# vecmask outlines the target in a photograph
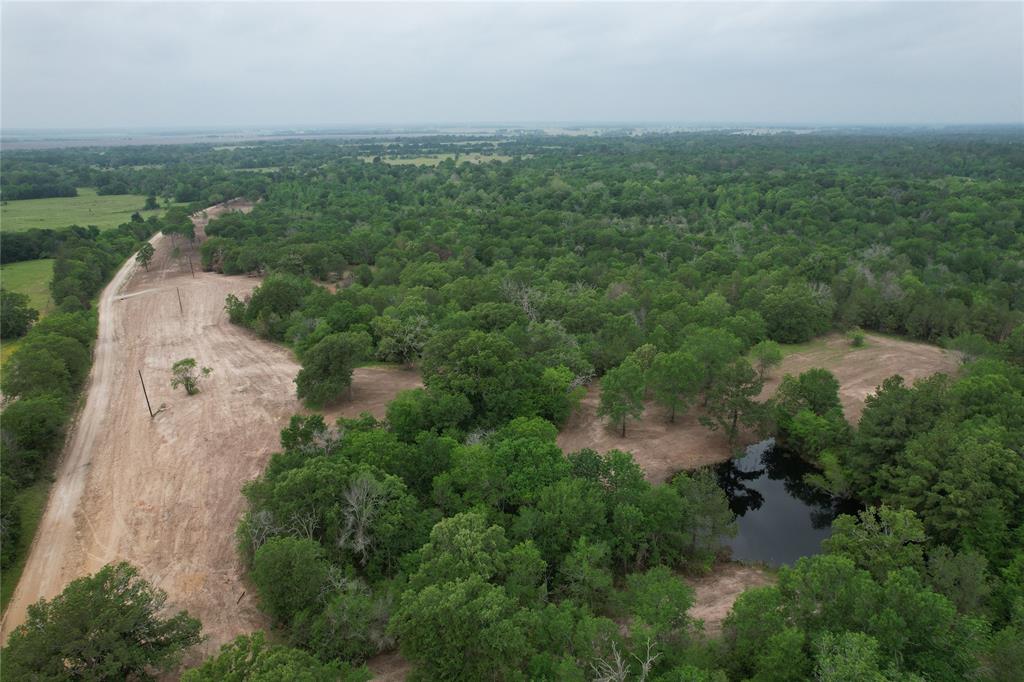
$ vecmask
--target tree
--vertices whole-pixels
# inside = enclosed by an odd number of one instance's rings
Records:
[[[378,338],[377,349],[377,356],[380,360],[410,365],[418,358],[423,349],[429,334],[428,319],[421,314],[407,319],[401,319],[383,316],[375,318],[372,322],[373,333]]]
[[[173,363],[171,370],[172,375],[171,384],[173,390],[179,387],[184,387],[188,395],[196,395],[199,391],[199,383],[200,379],[209,375],[213,370],[208,367],[204,367],[198,368],[195,358],[186,358]]]
[[[428,586],[419,591],[410,589],[403,594],[399,608],[391,622],[391,627],[398,637],[403,655],[416,664],[418,672],[426,679],[516,679],[516,672],[524,668],[533,650],[529,642],[531,632],[529,612],[519,607],[506,593],[504,588],[490,584],[477,574],[464,579]]]
[[[920,571],[924,569],[923,546],[926,539],[923,527],[913,511],[883,506],[876,508],[869,508],[862,511],[855,517],[850,515],[840,515],[833,523],[831,536],[821,543],[825,553],[848,556],[859,568],[869,571],[876,580],[883,580],[890,571],[906,566]]]
[[[754,426],[760,418],[762,413],[761,405],[752,400],[762,391],[763,383],[748,361],[741,358],[726,366],[708,391],[707,411],[711,418],[701,417],[702,422],[711,429],[722,428],[728,435],[730,444],[734,443],[739,425]]]
[[[773,287],[767,291],[762,304],[761,312],[767,324],[769,336],[776,341],[786,343],[800,343],[827,331],[830,324],[833,304],[831,297],[818,297],[807,284],[795,282],[783,288]]]
[[[29,297],[23,294],[0,289],[0,339],[7,340],[23,336],[39,316],[38,311],[29,307]]]
[[[694,399],[699,391],[702,377],[701,369],[691,354],[681,351],[671,353],[659,353],[653,358],[648,374],[647,384],[651,387],[655,400],[670,411],[670,422],[674,423],[677,411],[685,410]]]
[[[755,345],[751,350],[751,354],[756,363],[759,376],[763,380],[766,376],[769,369],[777,366],[782,363],[783,355],[782,350],[777,342],[769,340],[763,340]]]
[[[261,606],[280,623],[290,623],[297,613],[315,604],[327,577],[328,565],[324,558],[324,552],[320,545],[313,540],[291,537],[276,537],[269,540],[256,551],[251,575],[259,593]]]
[[[159,210],[159,205],[156,196],[151,194],[146,198],[143,210]]]
[[[233,642],[223,645],[217,655],[208,659],[199,667],[186,671],[181,678],[183,682],[282,682],[286,680],[297,682],[367,682],[373,677],[365,667],[354,668],[346,663],[335,661],[324,663],[308,652],[276,644],[266,644],[264,632],[258,631],[249,635],[240,635]]]
[[[148,272],[148,267],[152,260],[155,254],[155,249],[151,243],[147,241],[140,248],[136,255],[136,262],[143,265]]]
[[[353,372],[357,362],[366,355],[369,345],[368,335],[364,332],[344,332],[327,335],[302,355],[303,366],[295,380],[298,398],[305,401],[309,407],[319,407],[338,399],[345,391],[350,389]]]
[[[671,484],[675,488],[683,502],[685,510],[685,519],[684,526],[690,540],[688,552],[696,563],[704,567],[709,567],[721,545],[722,538],[735,536],[737,531],[736,518],[729,506],[728,500],[711,469],[704,468],[691,473],[681,472],[674,477]]]
[[[645,388],[644,373],[638,365],[628,360],[616,368],[609,370],[601,382],[601,391],[598,415],[610,418],[613,424],[620,425],[622,437],[626,436],[626,422],[628,418],[639,419],[643,413],[643,396]]]
[[[4,394],[10,397],[26,397],[47,394],[58,395],[67,399],[72,389],[72,379],[64,361],[47,349],[35,348],[29,344],[13,354],[4,367],[4,371],[0,377],[0,385]]]
[[[163,617],[166,594],[139,577],[138,570],[128,563],[109,564],[95,574],[74,580],[52,601],[41,600],[28,608],[27,620],[11,634],[4,656],[6,672],[11,679],[75,679],[104,680],[149,679],[151,669],[166,671],[178,663],[184,650],[202,641],[200,622],[183,611],[169,617]]]
[[[703,371],[702,386],[704,393],[704,405],[707,406],[708,392],[715,383],[719,374],[728,363],[732,361],[739,355],[742,345],[739,339],[731,333],[722,329],[710,328],[703,328],[695,331],[683,342],[683,349],[691,353]]]

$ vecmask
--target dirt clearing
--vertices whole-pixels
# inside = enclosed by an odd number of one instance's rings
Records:
[[[652,401],[646,403],[643,419],[628,422],[626,437],[597,417],[600,390],[594,385],[558,435],[558,444],[568,453],[587,447],[602,452],[615,449],[631,452],[652,482],[663,482],[677,471],[694,469],[727,460],[730,456],[728,440],[721,432],[712,431],[698,422],[699,410],[678,416],[674,424],[669,423],[664,409]],[[823,367],[832,371],[840,382],[840,396],[847,419],[854,424],[859,420],[866,399],[889,376],[900,374],[910,383],[938,372],[955,373],[959,366],[958,354],[934,346],[869,334],[864,347],[855,348],[841,335],[831,335],[795,348],[767,378],[760,400],[766,400],[774,393],[785,374],[797,374],[815,367]]]
[[[288,349],[264,341],[227,321],[223,300],[229,292],[242,297],[259,284],[257,279],[197,272],[193,280],[186,258],[173,259],[170,238],[154,237],[156,253],[148,273],[129,261],[101,294],[99,332],[86,402],[58,466],[57,477],[25,569],[3,621],[3,639],[24,619],[26,607],[41,597],[54,597],[72,580],[113,561],[126,560],[138,566],[143,576],[169,593],[168,606],[186,609],[201,620],[209,640],[188,656],[191,663],[238,635],[266,625],[251,590],[242,581],[242,565],[235,550],[234,529],[244,506],[240,486],[261,473],[270,454],[278,448],[279,432],[293,413],[304,411],[296,400],[293,380],[299,368]],[[389,368],[361,368],[354,373],[354,402],[339,404],[336,413],[354,416],[365,410],[382,417],[388,399],[399,390],[419,385],[418,374]],[[214,369],[197,394],[191,397],[170,388],[170,364],[187,356]],[[149,419],[137,371],[143,374],[156,417]],[[248,207],[234,202],[207,210],[208,217]],[[206,221],[199,218],[196,231],[201,235]]]
[[[729,562],[716,565],[710,574],[697,578],[688,578],[684,581],[694,589],[694,604],[687,614],[693,618],[704,621],[704,632],[711,637],[716,637],[721,634],[723,622],[731,610],[734,603],[742,592],[751,588],[774,584],[775,579],[772,574],[758,567]]]
[[[760,397],[763,401],[773,394],[786,374],[796,375],[814,367],[823,367],[831,371],[840,383],[840,398],[847,420],[854,424],[858,422],[863,411],[865,398],[874,393],[879,385],[890,376],[900,374],[908,384],[937,373],[956,374],[960,365],[959,354],[930,345],[877,335],[867,335],[864,346],[856,349],[842,335],[834,334],[797,347],[796,351],[788,353],[779,367],[773,370]]]

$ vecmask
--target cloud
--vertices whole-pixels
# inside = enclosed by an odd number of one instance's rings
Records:
[[[1024,7],[1020,3],[800,3],[519,4],[351,3],[4,3],[2,10],[2,126],[7,127],[143,127],[573,121],[707,123],[1024,123]]]

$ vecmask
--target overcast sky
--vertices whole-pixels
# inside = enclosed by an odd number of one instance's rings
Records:
[[[91,3],[2,3],[2,124],[4,128],[236,126],[575,121],[599,122],[883,124],[1024,122],[1024,5],[1020,3],[840,3],[594,4]]]

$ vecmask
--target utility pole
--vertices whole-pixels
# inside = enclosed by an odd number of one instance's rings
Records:
[[[178,299],[180,312],[183,314],[183,308],[181,299],[180,295],[180,291],[177,286],[176,289],[177,297]]]
[[[138,372],[144,395],[149,413],[152,419],[154,416],[145,386],[141,370],[138,370]]]
[[[195,277],[194,270],[190,256],[187,256],[190,268],[190,270],[193,280]]]

